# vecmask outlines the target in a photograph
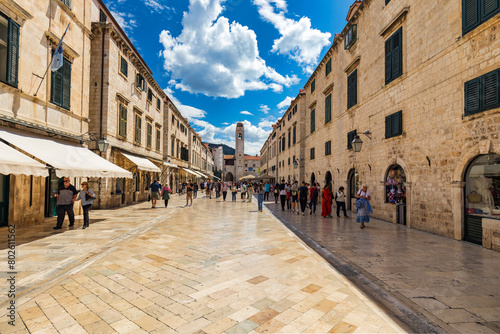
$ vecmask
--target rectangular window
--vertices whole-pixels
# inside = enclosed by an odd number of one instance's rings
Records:
[[[348,81],[347,83],[348,87],[347,92],[347,109],[351,108],[357,104],[357,69],[351,73],[348,77]]]
[[[326,64],[325,71],[325,76],[328,76],[329,72],[330,73],[332,69],[332,59],[330,58]]]
[[[385,83],[387,84],[394,80],[402,75],[402,64],[403,60],[402,55],[402,27],[397,32],[392,35],[385,43]]]
[[[120,72],[126,77],[128,77],[128,63],[126,59],[122,56],[121,59]]]
[[[347,149],[350,150],[352,149],[352,142],[355,138],[357,134],[357,130],[353,130],[347,134]]]
[[[17,88],[18,82],[19,47],[19,34],[20,30],[19,25],[9,18],[4,16],[0,12],[0,81],[8,84]]]
[[[291,145],[291,132],[292,131],[288,130],[288,149]]]
[[[392,0],[385,0],[385,5],[386,5]]]
[[[147,124],[147,141],[146,146],[147,148],[151,148],[152,146],[152,125],[149,121]]]
[[[142,75],[138,73],[136,76],[136,85],[137,89],[144,92],[147,91],[147,85],[146,81]]]
[[[62,0],[62,1],[67,7],[71,9],[71,0]]]
[[[310,158],[311,160],[315,159],[315,148],[311,148],[310,151]]]
[[[325,156],[331,155],[331,141],[329,141],[325,143]]]
[[[462,25],[463,35],[468,33],[500,12],[500,0],[462,0]]]
[[[399,111],[395,113],[386,117],[385,120],[385,139],[401,135],[402,133],[402,111]]]
[[[156,151],[160,151],[161,147],[161,131],[158,127],[156,130]]]
[[[172,124],[175,125],[175,118],[176,117],[172,116]]]
[[[315,78],[311,83],[311,92],[312,94],[315,90]]]
[[[56,72],[52,72],[51,81],[51,102],[61,107],[69,110],[70,108],[71,77],[71,63],[65,58],[63,58],[63,65]]]
[[[288,165],[290,165],[291,160],[289,156],[288,161]]]
[[[175,140],[173,139],[171,139],[171,154],[169,155],[174,156],[175,154]]]
[[[288,113],[288,120],[290,120],[292,116],[292,112]]]
[[[464,91],[465,101],[464,105],[465,115],[466,116],[474,114],[499,107],[500,105],[500,68],[465,83]]]
[[[153,98],[153,92],[151,88],[148,88],[148,98],[147,98],[149,102],[152,102]]]
[[[298,109],[298,107],[296,104],[293,109],[293,115],[295,115]]]
[[[179,142],[177,142],[177,150],[176,157],[179,158],[179,152],[180,154],[179,147]]]
[[[127,137],[127,107],[121,103],[120,102],[119,109],[119,135],[122,137]]]
[[[141,143],[141,139],[142,123],[141,115],[137,114],[135,116],[135,132],[134,141],[139,144]]]
[[[357,25],[355,24],[350,27],[345,36],[344,43],[345,49],[348,50],[354,45],[357,40]]]
[[[330,93],[325,99],[325,124],[331,121],[331,107],[332,97]]]
[[[107,21],[107,17],[102,9],[100,9],[99,12],[99,22],[104,23]]]
[[[157,97],[157,105],[156,107],[160,112],[161,108],[161,101],[159,97]]]
[[[294,124],[293,129],[293,137],[292,135],[293,139],[293,144],[296,144],[296,127]]]
[[[282,138],[282,150],[283,152],[286,148],[286,140],[284,135]]]
[[[315,109],[313,109],[310,114],[310,131],[312,134],[315,130]]]

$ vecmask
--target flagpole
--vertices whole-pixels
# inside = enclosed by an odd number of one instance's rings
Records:
[[[50,62],[45,72],[37,89],[34,95],[36,97],[39,90],[43,82],[45,77],[48,72],[48,71],[52,64],[54,55],[53,54]],[[62,44],[63,39],[65,36],[69,27],[70,23],[68,23],[68,25],[66,29],[65,30],[64,34],[63,34],[59,43],[60,44]],[[59,44],[56,49],[56,52],[59,47]]]

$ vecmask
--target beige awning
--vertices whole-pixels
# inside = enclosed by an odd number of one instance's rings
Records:
[[[168,167],[175,168],[180,168],[176,165],[168,162],[164,162],[163,165]]]
[[[54,168],[58,177],[119,177],[132,178],[132,174],[107,160],[99,156],[83,146],[69,144],[58,140],[41,137],[33,134],[11,129],[0,129],[0,138],[30,155],[35,157]]]
[[[8,175],[11,174],[18,175],[22,174],[26,175],[41,176],[45,177],[49,175],[48,168],[44,165],[32,159],[26,155],[22,153],[2,142],[0,142],[0,174]]]
[[[140,170],[155,172],[161,173],[161,170],[154,164],[151,161],[146,158],[137,156],[122,152],[119,152],[138,167],[139,171]]]
[[[196,176],[197,177],[203,177],[201,176],[200,175],[200,174],[195,172],[195,171],[192,170],[187,168],[182,167],[180,168],[187,172],[191,174]]]

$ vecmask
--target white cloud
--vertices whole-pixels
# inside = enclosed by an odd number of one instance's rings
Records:
[[[260,105],[259,110],[260,111],[265,114],[268,114],[270,110],[270,108],[266,105]]]
[[[161,3],[161,1],[155,0],[145,0],[144,2],[147,7],[151,8],[152,11],[161,12],[166,9],[168,9],[170,8],[166,6]]]
[[[283,111],[284,110],[288,109],[289,105],[290,107],[291,101],[294,99],[291,97],[287,96],[284,100],[277,105],[278,108]]]
[[[245,115],[249,115],[253,116],[253,114],[247,111],[242,111],[239,113]]]
[[[326,46],[330,44],[329,40],[331,36],[329,32],[324,33],[317,29],[311,28],[311,20],[307,17],[303,17],[298,21],[293,20],[285,17],[286,9],[286,0],[253,0],[253,3],[258,7],[258,11],[262,18],[273,25],[279,31],[281,38],[274,40],[274,44],[271,51],[280,54],[285,55],[297,62],[303,68],[304,72],[309,74],[313,72],[316,65],[322,49]]]
[[[263,119],[258,123],[258,125],[259,127],[264,128],[272,128],[272,127],[276,122],[276,120],[272,121],[273,120]]]
[[[277,92],[281,92],[284,86],[289,87],[300,82],[296,75],[283,76],[267,65],[259,55],[256,35],[254,31],[236,22],[230,23],[228,19],[220,14],[224,9],[221,4],[226,0],[190,0],[189,11],[184,13],[182,22],[183,30],[179,36],[174,37],[165,29],[160,35],[160,41],[165,49],[160,53],[164,59],[164,67],[173,78],[170,83],[178,89],[192,93],[199,93],[209,96],[232,98],[243,96],[247,90],[264,90],[271,89]]]
[[[172,89],[168,88],[167,88],[163,90],[168,96],[173,103],[185,118],[187,118],[190,122],[194,120],[195,119],[203,118],[207,115],[205,111],[191,106],[183,105],[178,99],[174,97]]]
[[[125,33],[129,34],[132,32],[133,28],[137,27],[137,22],[134,18],[134,15],[116,11],[110,10],[110,12]]]
[[[221,123],[224,125],[230,125],[228,124],[230,123],[226,122]]]

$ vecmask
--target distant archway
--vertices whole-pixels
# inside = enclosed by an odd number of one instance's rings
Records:
[[[311,185],[313,185],[316,181],[315,175],[314,171],[311,175]]]
[[[333,190],[333,180],[332,175],[330,171],[327,171],[325,175],[325,185],[330,185],[330,190]]]
[[[232,183],[234,176],[233,178],[233,174],[229,172],[229,173],[226,174],[226,178],[224,179],[227,181],[231,181]]]

